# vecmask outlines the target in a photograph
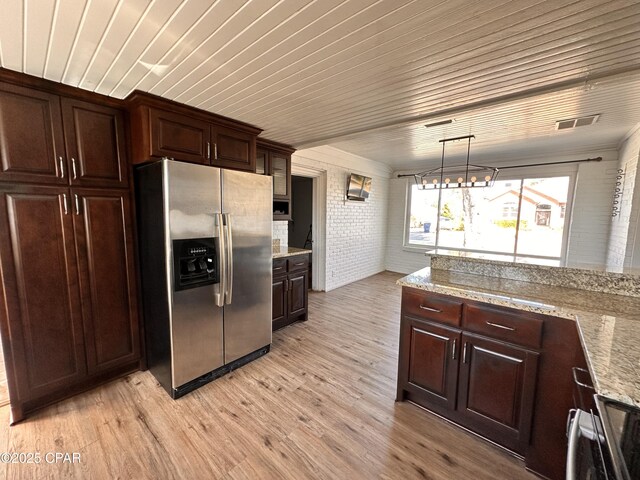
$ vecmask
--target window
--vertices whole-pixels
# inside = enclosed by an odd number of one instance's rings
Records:
[[[518,261],[528,261],[535,259],[560,260],[563,249],[565,222],[565,212],[570,182],[570,176],[497,180],[493,187],[461,189],[422,189],[417,184],[410,187],[410,209],[406,244],[410,246],[474,252],[487,255],[506,255]]]

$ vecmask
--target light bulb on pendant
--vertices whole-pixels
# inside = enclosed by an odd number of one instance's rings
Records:
[[[490,175],[486,175],[488,176],[485,176],[485,181],[488,182],[491,180],[491,176]]]
[[[477,179],[478,178],[474,176],[473,175],[470,179],[472,183],[475,183]]]

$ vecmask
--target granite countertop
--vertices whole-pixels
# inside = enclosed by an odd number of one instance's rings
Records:
[[[293,247],[273,245],[273,258],[289,257],[292,256],[312,253],[312,250]]]
[[[535,283],[446,270],[425,268],[398,280],[399,285],[470,299],[503,306],[570,319],[577,321],[579,333],[596,390],[601,395],[635,406],[640,408],[640,298]]]

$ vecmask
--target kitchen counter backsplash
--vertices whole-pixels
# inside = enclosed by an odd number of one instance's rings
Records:
[[[556,267],[528,264],[438,255],[432,255],[431,260],[431,268],[435,270],[444,270],[499,278],[569,288],[627,296],[640,297],[640,275],[634,275],[564,267]]]

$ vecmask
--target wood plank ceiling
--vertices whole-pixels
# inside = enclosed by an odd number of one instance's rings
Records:
[[[2,0],[0,22],[0,62],[3,67],[120,98],[140,89],[265,128],[264,137],[301,147],[328,144],[398,167],[439,157],[437,139],[449,134],[477,134],[481,155],[526,154],[576,146],[614,145],[639,120],[640,2],[627,0],[279,0],[198,0]],[[599,124],[570,132],[553,132],[553,121],[581,114],[602,113]],[[446,118],[457,119],[449,128],[428,133],[421,124]]]

